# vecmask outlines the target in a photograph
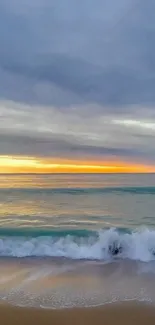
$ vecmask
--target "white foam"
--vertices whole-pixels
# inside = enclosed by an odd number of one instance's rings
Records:
[[[64,257],[74,259],[80,259],[109,260],[113,257],[109,250],[109,247],[114,245],[121,247],[121,251],[114,257],[121,258],[128,258],[134,260],[138,260],[147,262],[155,259],[155,231],[147,229],[130,233],[121,233],[114,229],[100,231],[96,237],[91,235],[90,237],[77,237],[68,235],[64,237],[54,238],[56,237],[42,237],[25,239],[24,237],[17,237],[19,238],[10,237],[0,238],[0,256],[12,256],[16,257],[39,256],[60,257]]]

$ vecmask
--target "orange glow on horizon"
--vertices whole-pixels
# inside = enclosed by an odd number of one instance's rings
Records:
[[[9,156],[0,156],[0,173],[142,173],[155,172],[155,166],[150,166],[131,163],[127,163],[122,161],[105,161],[105,163],[97,161],[96,162],[80,161],[73,161],[57,160],[55,161],[51,159],[46,159],[31,157]]]

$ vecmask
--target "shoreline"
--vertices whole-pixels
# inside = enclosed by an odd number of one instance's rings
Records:
[[[78,325],[92,325],[96,323],[100,325],[100,324],[111,325],[113,324],[124,325],[124,324],[129,325],[147,324],[151,325],[155,324],[155,306],[150,305],[143,303],[138,302],[132,303],[127,302],[121,303],[114,303],[97,307],[79,308],[50,309],[26,307],[19,307],[6,304],[2,302],[0,305],[0,323],[7,325],[16,325],[19,320],[22,325],[36,325],[47,325],[51,324],[56,325],[67,325],[71,324]]]

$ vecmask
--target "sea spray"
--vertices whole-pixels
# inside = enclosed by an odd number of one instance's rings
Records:
[[[17,230],[3,230],[0,234],[0,256],[25,257],[31,256],[46,257],[63,257],[73,259],[110,260],[114,258],[125,259],[138,260],[147,262],[155,259],[155,230],[144,229],[138,230],[121,229],[111,228],[98,231],[92,231],[80,230],[72,231],[68,230],[64,231],[45,231],[37,230],[32,232],[21,230],[15,231]]]

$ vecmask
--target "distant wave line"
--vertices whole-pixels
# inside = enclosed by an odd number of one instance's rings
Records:
[[[34,193],[42,193],[42,192],[53,195],[58,194],[78,195],[91,194],[99,194],[97,195],[114,193],[119,194],[119,193],[124,194],[150,194],[154,195],[155,193],[155,188],[154,186],[150,187],[144,187],[138,186],[134,187],[130,186],[126,187],[121,187],[117,186],[119,187],[101,187],[95,188],[97,187],[81,188],[76,187],[70,188],[40,188],[36,187],[28,188],[30,187],[18,188],[12,188],[14,187],[6,188],[0,188],[0,192],[1,191],[8,193],[10,191],[14,191],[18,192],[18,191]]]

